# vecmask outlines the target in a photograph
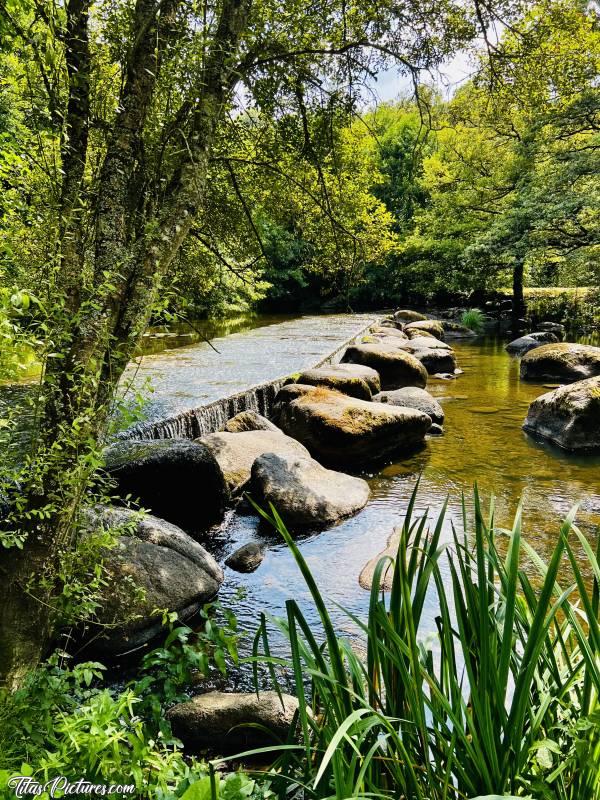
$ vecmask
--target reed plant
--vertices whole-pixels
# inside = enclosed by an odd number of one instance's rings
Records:
[[[475,332],[480,333],[484,327],[485,316],[481,310],[477,308],[472,308],[465,311],[461,316],[461,323]]]
[[[485,515],[476,489],[471,512],[464,500],[460,529],[452,525],[451,542],[443,541],[446,507],[431,526],[426,517],[414,518],[416,490],[406,511],[396,559],[383,558],[377,567],[366,621],[349,614],[367,642],[366,657],[337,633],[325,601],[301,553],[276,511],[262,512],[286,541],[308,586],[320,620],[319,628],[311,627],[294,598],[287,601],[285,619],[263,616],[255,638],[253,658],[257,682],[259,664],[267,665],[277,691],[282,667],[293,676],[299,701],[297,743],[286,742],[270,772],[279,797],[332,798],[394,798],[410,800],[462,800],[485,797],[530,797],[536,800],[596,800],[600,799],[600,626],[598,621],[600,569],[598,554],[575,524],[575,510],[569,514],[557,533],[557,542],[547,564],[523,539],[520,509],[510,531],[496,527],[493,505]],[[272,644],[273,626],[285,635],[290,657],[275,656]],[[393,568],[393,586],[386,594],[379,589],[385,569]],[[426,630],[424,611],[437,602],[434,630]],[[592,577],[587,583],[574,548],[581,549]]]

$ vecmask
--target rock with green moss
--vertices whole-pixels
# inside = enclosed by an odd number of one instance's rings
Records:
[[[600,347],[566,342],[560,342],[543,345],[530,351],[522,358],[520,366],[520,375],[522,379],[540,381],[569,383],[600,375]]]
[[[530,434],[550,441],[569,451],[600,451],[600,375],[580,381],[566,385],[542,395],[531,403],[523,428]]]
[[[405,386],[417,386],[424,388],[427,382],[427,371],[417,359],[394,344],[379,342],[378,343],[353,345],[347,348],[342,359],[343,363],[361,364],[376,370],[380,376],[382,389],[393,389]]]
[[[405,387],[397,390],[381,392],[373,397],[374,401],[388,404],[396,406],[402,406],[410,408],[414,408],[427,414],[434,424],[443,425],[444,421],[444,412],[441,405],[436,401],[434,397],[425,390],[415,387]]]
[[[355,399],[321,387],[315,389],[282,406],[277,420],[284,431],[304,444],[315,458],[330,465],[345,465],[358,466],[386,458],[392,454],[414,450],[421,444],[432,423],[430,417],[418,410]]]
[[[407,309],[397,310],[394,314],[394,319],[398,322],[405,324],[414,322],[423,321],[427,319],[427,317],[419,312],[413,310]]]
[[[445,337],[445,332],[444,327],[441,321],[426,319],[428,320],[412,322],[404,326],[404,331],[408,334],[408,330],[415,330],[424,331],[431,334],[441,341],[443,341]]]
[[[375,371],[359,365],[349,365],[332,365],[305,370],[294,376],[295,380],[289,379],[295,384],[318,386],[325,386],[356,398],[368,400],[372,397],[372,389],[366,379],[368,376],[371,383],[379,384],[379,377]],[[354,370],[348,370],[343,367],[354,367]]]
[[[257,412],[252,410],[248,410],[239,413],[227,421],[224,427],[224,431],[232,433],[236,433],[259,430],[266,430],[274,432],[280,432],[276,425],[266,418]]]

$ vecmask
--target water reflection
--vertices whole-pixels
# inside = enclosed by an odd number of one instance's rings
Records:
[[[425,449],[407,459],[386,465],[373,475],[366,474],[372,490],[372,500],[360,514],[330,530],[301,540],[300,547],[329,603],[339,628],[352,631],[354,627],[335,604],[341,605],[364,619],[368,608],[368,593],[359,587],[358,577],[363,566],[384,548],[394,528],[401,520],[414,487],[421,474],[418,511],[435,517],[449,495],[450,500],[444,536],[450,539],[452,522],[459,526],[462,516],[461,492],[469,493],[476,480],[485,503],[494,494],[499,524],[510,525],[522,496],[525,536],[545,556],[555,544],[560,521],[575,503],[580,502],[578,521],[591,538],[600,522],[600,456],[576,456],[530,438],[520,429],[530,402],[546,390],[543,385],[519,382],[518,361],[506,355],[503,341],[491,340],[454,344],[463,375],[454,381],[430,380],[428,389],[443,405],[446,415],[445,436],[429,438]],[[258,612],[263,609],[279,615],[285,612],[285,600],[292,597],[299,601],[310,619],[317,623],[300,573],[283,545],[272,545],[262,566],[253,574],[245,577],[228,570],[221,598],[236,608],[244,628],[255,630]],[[255,516],[233,514],[215,535],[223,555],[248,539],[264,537]],[[432,596],[427,610],[430,627],[438,605]],[[243,601],[234,600],[234,592],[242,585],[247,595]]]

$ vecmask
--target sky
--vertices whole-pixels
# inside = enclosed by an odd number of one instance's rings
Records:
[[[441,66],[439,72],[432,75],[431,79],[446,100],[451,97],[459,86],[467,80],[472,75],[474,70],[469,55],[466,51],[461,51]],[[375,96],[372,100],[380,102],[392,101],[412,92],[413,86],[410,77],[403,75],[395,67],[379,73],[377,81],[371,84],[371,88]]]

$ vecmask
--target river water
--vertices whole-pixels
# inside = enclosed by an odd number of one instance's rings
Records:
[[[463,492],[469,495],[475,481],[485,502],[495,495],[498,523],[509,526],[522,497],[525,538],[545,557],[555,544],[560,521],[575,503],[581,503],[577,521],[592,540],[600,523],[600,456],[574,456],[549,445],[536,442],[520,429],[530,402],[549,388],[519,381],[519,362],[504,351],[505,341],[490,337],[472,341],[452,343],[464,374],[452,381],[430,380],[427,389],[442,403],[446,416],[443,436],[429,437],[422,452],[389,464],[375,472],[357,473],[368,479],[372,494],[369,504],[359,514],[329,530],[303,534],[298,543],[328,604],[338,629],[356,636],[356,627],[338,605],[365,620],[370,594],[357,582],[363,566],[384,549],[395,527],[400,525],[411,494],[419,477],[418,512],[436,518],[448,496],[449,504],[444,536],[449,542],[453,523],[460,528]],[[286,599],[296,598],[316,629],[319,624],[302,577],[288,550],[253,513],[232,512],[211,538],[210,548],[223,558],[241,544],[254,538],[269,544],[266,558],[256,572],[245,576],[227,569],[220,597],[224,604],[234,608],[243,630],[255,631],[259,611],[284,616]],[[427,612],[431,629],[438,602],[430,597]]]

